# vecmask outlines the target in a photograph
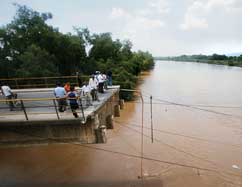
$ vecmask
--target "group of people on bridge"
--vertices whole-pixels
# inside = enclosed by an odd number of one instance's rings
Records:
[[[58,108],[59,112],[64,112],[66,109],[69,102],[69,104],[73,114],[77,119],[78,115],[76,111],[79,107],[79,106],[78,102],[79,98],[85,98],[84,101],[85,99],[86,106],[91,106],[93,101],[99,101],[98,95],[98,91],[100,93],[104,93],[104,90],[106,90],[108,86],[112,86],[112,72],[108,70],[107,74],[102,73],[98,71],[95,72],[95,73],[90,76],[89,80],[85,82],[82,85],[82,82],[80,78],[78,78],[78,83],[80,88],[80,92],[76,90],[74,85],[70,85],[70,82],[67,82],[64,86],[59,82],[56,83],[56,87],[53,92],[54,96],[55,96],[58,103]],[[12,91],[10,87],[7,83],[3,82],[2,84],[1,82],[1,91],[2,95],[4,95],[9,106],[10,111],[13,111],[15,107],[15,103],[17,98],[17,94],[13,92]]]
[[[108,85],[112,86],[112,71],[111,73],[110,71],[108,75],[102,73],[96,70],[95,74],[91,75],[88,82],[87,81],[82,84],[81,85],[81,81],[78,80],[79,84],[80,88],[80,92],[77,92],[74,85],[70,85],[69,81],[63,87],[61,83],[57,82],[56,88],[54,90],[54,94],[57,99],[58,103],[59,112],[64,112],[66,109],[67,104],[67,100],[69,100],[70,107],[75,118],[79,117],[78,116],[76,111],[79,107],[79,105],[77,101],[79,97],[84,97],[86,102],[86,106],[90,106],[92,105],[92,101],[99,101],[98,95],[97,92],[102,93],[104,93],[104,90],[108,88],[107,87]]]

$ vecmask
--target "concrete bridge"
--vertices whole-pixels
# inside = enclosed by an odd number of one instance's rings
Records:
[[[92,106],[86,106],[85,97],[79,99],[79,108],[77,111],[79,118],[74,118],[69,105],[64,113],[59,112],[56,100],[53,94],[53,88],[21,89],[17,89],[12,91],[18,94],[18,103],[14,111],[10,111],[8,104],[3,96],[0,96],[0,145],[9,145],[32,144],[37,143],[41,144],[69,142],[92,143],[103,143],[107,142],[105,133],[107,129],[113,129],[113,124],[112,119],[120,115],[119,111],[120,107],[119,93],[120,87],[118,86],[111,86],[103,94],[99,94],[99,101],[94,101]]]

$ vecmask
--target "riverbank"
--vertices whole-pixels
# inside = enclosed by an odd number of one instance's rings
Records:
[[[208,61],[204,60],[205,61],[199,60],[167,60],[159,59],[157,60],[164,61],[169,61],[184,62],[190,62],[203,63],[212,64],[221,65],[234,66],[238,67],[242,67],[242,62],[232,61],[218,61],[206,60]]]
[[[193,62],[202,63],[212,64],[223,65],[233,66],[242,67],[242,55],[238,56],[231,56],[212,54],[214,55],[205,56],[207,55],[184,55],[173,57],[154,57],[154,60],[167,61]]]

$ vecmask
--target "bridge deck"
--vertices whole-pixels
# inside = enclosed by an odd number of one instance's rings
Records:
[[[58,112],[59,118],[58,119],[55,107],[53,100],[54,97],[53,92],[54,88],[32,89],[26,89],[14,90],[12,91],[18,94],[18,99],[23,99],[23,103],[27,114],[28,120],[26,118],[23,110],[20,104],[13,110],[15,111],[10,111],[7,103],[2,101],[0,104],[0,124],[3,125],[20,124],[20,125],[32,123],[51,122],[52,122],[56,125],[57,124],[66,123],[67,121],[74,122],[79,122],[85,123],[84,118],[90,115],[97,110],[113,95],[119,90],[119,86],[111,86],[102,94],[98,93],[99,99],[101,101],[94,101],[92,106],[86,106],[84,97],[82,100],[84,116],[83,117],[81,106],[77,111],[79,118],[74,118],[69,105],[68,104],[67,109],[64,113]],[[6,99],[2,96],[0,96],[0,100]],[[46,98],[52,98],[50,99],[44,99]]]

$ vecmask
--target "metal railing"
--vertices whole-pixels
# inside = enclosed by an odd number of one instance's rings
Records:
[[[70,82],[71,85],[80,86],[81,82],[89,81],[90,76],[88,75],[82,75],[80,76],[66,76],[46,77],[38,77],[18,78],[2,78],[1,77],[0,82],[4,82],[8,84],[12,89],[18,89],[37,88],[50,88],[55,86],[58,81],[65,85],[66,82]],[[118,76],[114,75],[112,77],[114,78]]]
[[[59,115],[59,102],[62,98],[34,98],[32,99],[0,99],[0,116],[4,117],[5,120],[7,115],[7,122],[10,117],[13,121],[13,117],[14,115],[18,122],[18,119],[20,119],[16,116],[24,116],[26,121],[29,121],[31,116],[33,117],[36,115],[46,114],[47,118],[49,113],[50,114],[56,114],[56,118],[52,117],[52,119],[56,119],[58,120],[63,119],[64,115]],[[78,118],[84,121],[85,121],[84,109],[87,108],[87,104],[82,103],[86,101],[86,97],[68,98],[64,97],[63,99],[65,99],[67,103],[67,110],[71,110],[70,103],[69,105],[67,101],[71,100],[72,99],[76,99],[79,107],[76,111],[76,112],[81,114]],[[67,116],[67,119],[74,118],[72,110],[72,114]],[[41,119],[46,119],[46,117],[41,117]],[[7,110],[8,111],[11,110],[8,114]],[[36,119],[40,119],[38,116]],[[0,120],[1,122],[1,117]]]
[[[56,82],[60,81],[62,83],[70,82],[72,86],[73,85],[79,86],[79,78],[82,82],[87,81],[88,81],[89,77],[89,76],[84,75],[82,76],[67,76],[49,77],[38,77],[20,78],[4,78],[0,79],[0,82],[4,82],[8,84],[11,88],[15,89],[30,88],[50,88],[55,86]]]

